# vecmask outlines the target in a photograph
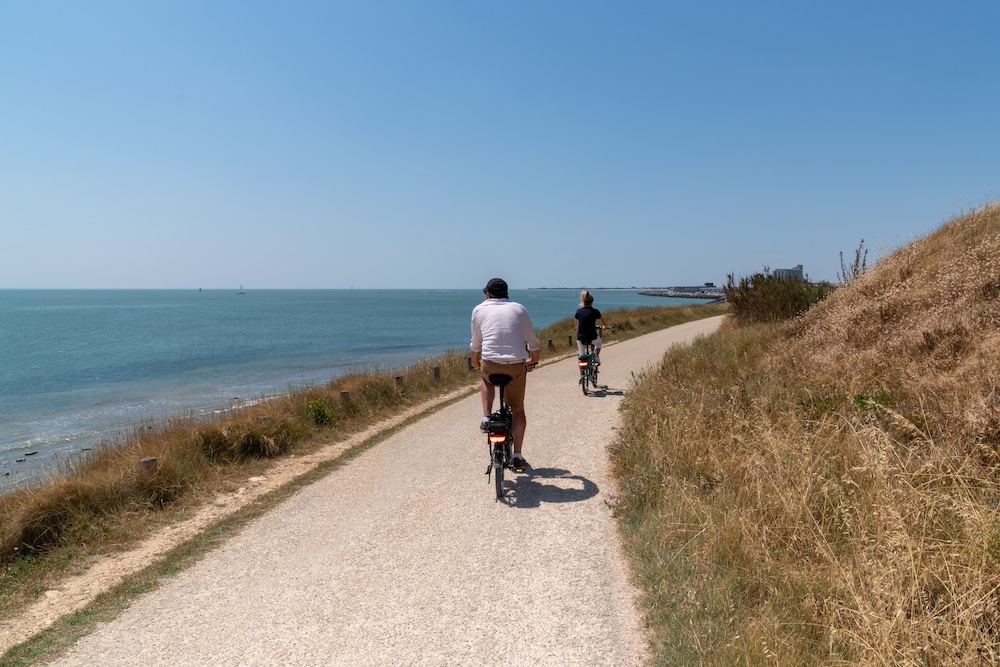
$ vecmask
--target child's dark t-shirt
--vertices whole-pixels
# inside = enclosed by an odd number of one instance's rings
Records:
[[[588,343],[598,338],[596,326],[601,317],[600,311],[592,307],[585,306],[576,311],[575,317],[579,322],[579,326],[577,335],[577,339]]]

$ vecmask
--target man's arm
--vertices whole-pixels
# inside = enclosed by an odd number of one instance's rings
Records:
[[[525,323],[524,332],[524,338],[526,346],[529,352],[538,352],[542,348],[538,337],[529,319],[527,319]]]
[[[541,345],[529,316],[526,310],[524,310],[524,336],[526,345],[529,355],[528,365],[529,369],[539,362]]]
[[[471,322],[470,363],[475,370],[480,370],[482,351],[482,334],[480,324],[477,316],[477,312],[474,308],[472,315]]]

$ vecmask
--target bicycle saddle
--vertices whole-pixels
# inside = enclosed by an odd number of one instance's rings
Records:
[[[490,374],[488,378],[489,382],[494,386],[503,387],[510,383],[513,378],[512,376],[501,374]]]

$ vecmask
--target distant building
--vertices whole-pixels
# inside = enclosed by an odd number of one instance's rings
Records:
[[[793,279],[804,280],[805,278],[803,267],[801,264],[789,269],[774,269],[772,273],[775,277]]]

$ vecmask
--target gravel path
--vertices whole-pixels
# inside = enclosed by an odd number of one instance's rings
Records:
[[[614,521],[604,501],[612,489],[605,448],[613,440],[620,400],[634,372],[661,358],[666,347],[715,330],[722,318],[697,321],[604,348],[601,380],[609,390],[585,398],[580,391],[573,357],[538,369],[528,377],[526,455],[534,470],[509,477],[507,502],[495,502],[492,482],[487,483],[485,439],[478,430],[479,395],[472,396],[404,429],[252,523],[204,559],[137,600],[117,618],[78,642],[56,665],[148,666],[463,665],[642,665],[645,660],[645,643]]]

